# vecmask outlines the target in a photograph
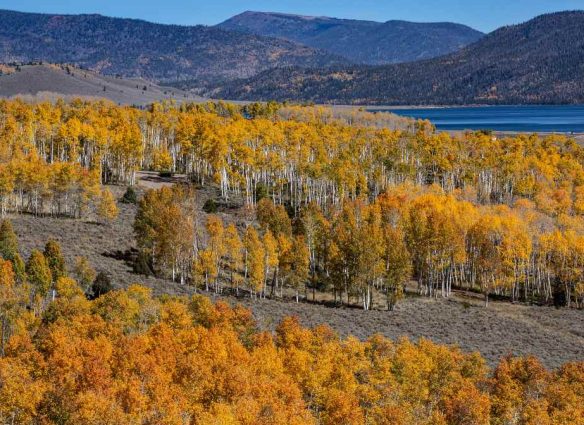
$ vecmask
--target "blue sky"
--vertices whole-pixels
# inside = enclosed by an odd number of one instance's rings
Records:
[[[483,31],[491,31],[501,26],[521,22],[543,13],[563,10],[584,9],[584,0],[333,0],[161,0],[0,0],[0,8],[32,12],[61,13],[98,13],[110,16],[138,18],[156,22],[183,24],[187,25],[200,24],[213,25],[246,10],[269,11],[382,21],[398,19],[422,22],[451,21],[466,24]]]

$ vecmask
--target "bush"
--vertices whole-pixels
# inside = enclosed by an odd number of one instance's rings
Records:
[[[217,212],[218,208],[217,203],[212,199],[208,199],[205,203],[203,207],[203,211],[209,214],[213,214]]]
[[[89,295],[90,299],[96,299],[105,294],[113,290],[113,285],[112,285],[110,276],[104,272],[100,272],[97,276],[91,287],[91,292]]]
[[[137,204],[138,200],[137,194],[133,187],[129,185],[126,191],[120,201],[121,202],[127,204]]]

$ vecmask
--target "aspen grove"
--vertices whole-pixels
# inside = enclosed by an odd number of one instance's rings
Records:
[[[499,138],[481,131],[453,136],[435,131],[429,122],[401,120],[385,114],[272,104],[239,106],[224,103],[186,104],[159,103],[143,110],[100,101],[80,101],[30,104],[17,100],[0,102],[0,203],[2,213],[26,213],[81,217],[93,208],[105,219],[115,219],[115,200],[104,184],[134,185],[139,169],[186,174],[194,186],[217,185],[224,201],[241,202],[258,216],[240,229],[215,216],[203,217],[194,207],[194,187],[176,187],[148,193],[141,199],[135,225],[138,245],[153,272],[215,291],[246,289],[253,297],[278,296],[288,287],[298,298],[310,290],[330,291],[338,302],[358,301],[365,309],[371,309],[378,295],[390,311],[410,280],[416,281],[420,295],[448,297],[456,288],[483,292],[486,304],[492,294],[512,300],[584,307],[584,223],[584,150],[572,139],[555,135],[545,137],[523,135]]]

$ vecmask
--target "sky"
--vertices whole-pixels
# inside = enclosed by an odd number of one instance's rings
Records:
[[[160,23],[191,25],[201,24],[214,25],[232,16],[247,10],[280,12],[307,15],[383,21],[398,19],[419,22],[430,22],[449,21],[465,24],[485,32],[491,31],[502,26],[523,22],[543,13],[565,10],[584,9],[584,0],[249,0],[245,1],[237,0],[0,0],[0,9],[6,9],[30,12],[55,13],[63,14],[94,13],[110,16],[142,19]]]

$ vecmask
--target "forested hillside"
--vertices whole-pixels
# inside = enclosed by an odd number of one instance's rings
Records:
[[[153,105],[149,111],[81,101],[68,103],[30,105],[20,102],[2,102],[2,165],[0,169],[2,211],[78,217],[94,209],[107,219],[115,210],[110,192],[100,189],[102,183],[134,184],[137,169],[183,173],[201,187],[217,184],[222,202],[241,202],[247,210],[245,220],[226,223],[221,216],[202,217],[195,207],[196,190],[190,185],[149,191],[140,201],[134,226],[139,250],[136,269],[218,292],[246,290],[253,297],[277,296],[287,287],[299,295],[307,289],[330,292],[338,304],[357,302],[366,310],[372,309],[377,296],[390,311],[403,295],[406,284],[414,278],[419,295],[449,298],[454,287],[482,293],[487,304],[491,295],[517,301],[584,307],[584,286],[580,279],[584,253],[584,194],[583,149],[572,140],[556,136],[544,138],[520,136],[498,140],[479,132],[458,136],[434,133],[429,123],[407,121],[355,111],[337,116],[328,109],[250,105],[242,108],[227,104]],[[375,128],[384,120],[400,129]],[[216,204],[204,206],[207,212],[216,212]]]
[[[375,67],[353,67],[324,70],[279,69],[265,72],[253,78],[219,87],[215,94],[223,98],[252,100],[257,99],[297,100],[325,103],[392,104],[511,104],[584,103],[584,71],[581,65],[584,61],[584,12],[577,11],[544,15],[523,24],[501,28],[458,52],[435,59],[404,64]]]
[[[54,15],[0,11],[0,63],[42,61],[56,63],[68,63],[87,68],[108,75],[120,75],[126,77],[140,77],[161,82],[184,80],[202,81],[249,77],[260,71],[280,66],[302,66],[325,67],[347,61],[334,55],[286,41],[227,31],[215,28],[200,26],[191,27],[156,24],[138,20],[113,18],[96,15]]]
[[[30,103],[1,100],[0,109],[0,422],[19,424],[215,424],[479,424],[581,424],[584,413],[581,310],[584,306],[584,149],[567,137],[516,136],[499,139],[483,132],[451,135],[435,132],[430,123],[361,111],[265,104],[236,105],[224,103],[189,104],[157,103],[143,110],[102,101]],[[346,316],[381,314],[389,322],[405,297],[427,300],[427,320],[439,335],[448,327],[482,320],[494,304],[507,306],[506,314],[489,316],[511,324],[512,309],[531,309],[535,322],[527,340],[516,334],[527,324],[491,336],[491,324],[480,329],[486,339],[508,338],[529,353],[546,338],[570,348],[565,358],[577,360],[548,371],[536,357],[501,357],[490,370],[482,355],[463,347],[447,347],[427,341],[390,340],[378,335],[341,338],[326,325],[304,329],[297,318],[286,318],[266,329],[245,309],[209,297],[245,301],[259,307],[268,301],[288,303],[285,308],[329,299],[326,317],[343,308]],[[120,207],[131,216],[131,252],[100,252],[98,248],[87,249],[81,224],[89,226],[97,241],[109,238]],[[158,277],[160,296],[153,296],[151,289],[137,284],[115,285],[116,277],[99,268],[105,258],[121,261],[136,283]],[[165,183],[144,191],[136,186],[138,171],[147,170]],[[31,232],[48,224],[56,227],[60,240],[69,233],[69,247]],[[429,303],[449,310],[439,317]],[[455,290],[466,296],[464,304],[453,299]],[[13,222],[29,222],[15,231]],[[24,251],[22,240],[35,242]],[[75,252],[74,263],[63,252]],[[561,320],[558,312],[574,313]]]
[[[432,58],[450,53],[476,41],[482,37],[482,33],[466,26],[452,23],[418,23],[399,21],[378,22],[293,15],[276,13],[244,12],[216,26],[223,29],[285,39],[330,52],[347,58],[356,63],[373,64],[399,63]]]

